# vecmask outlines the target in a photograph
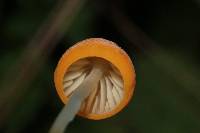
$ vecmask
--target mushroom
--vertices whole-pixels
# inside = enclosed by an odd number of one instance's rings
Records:
[[[78,115],[89,119],[98,120],[107,118],[112,116],[116,114],[120,111],[127,105],[131,98],[136,84],[135,77],[135,72],[134,67],[129,57],[124,50],[123,50],[114,43],[110,41],[100,38],[91,38],[79,42],[70,48],[64,53],[57,66],[54,75],[54,80],[57,92],[62,101],[66,104],[54,123],[50,131],[52,133],[58,132],[63,132],[68,124],[74,117],[78,112]]]

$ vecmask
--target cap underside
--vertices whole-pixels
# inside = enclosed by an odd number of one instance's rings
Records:
[[[112,64],[106,60],[104,58],[103,61],[105,61],[108,66],[106,66],[107,69],[103,76],[90,94],[82,103],[80,110],[80,112],[84,112],[86,114],[102,114],[113,111],[122,100],[124,96],[123,82],[121,74],[117,68]],[[90,72],[92,68],[94,61],[95,60],[100,57],[87,57],[89,58],[84,58],[79,60],[74,63],[72,63],[66,71],[66,72],[63,79],[63,86],[64,92],[67,97],[71,96],[76,88],[78,88],[88,75]]]

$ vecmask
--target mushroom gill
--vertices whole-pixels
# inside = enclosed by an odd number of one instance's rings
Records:
[[[120,103],[124,96],[123,83],[122,77],[118,69],[112,64],[104,59],[100,60],[103,61],[106,66],[104,68],[106,69],[103,75],[87,98],[83,101],[80,110],[80,112],[85,112],[89,114],[101,114],[112,111]],[[84,81],[91,71],[94,64],[98,57],[87,57],[89,58],[84,58],[77,61],[70,66],[66,71],[65,75],[63,79],[63,86],[64,92],[67,97],[70,97],[73,93]]]

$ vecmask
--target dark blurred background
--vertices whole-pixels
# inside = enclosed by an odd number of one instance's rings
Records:
[[[5,133],[43,133],[47,132],[58,113],[62,109],[63,105],[56,92],[53,82],[53,73],[59,59],[66,50],[75,43],[81,40],[92,37],[101,37],[115,42],[121,46],[130,56],[135,66],[137,77],[137,83],[134,95],[130,103],[123,111],[111,118],[99,121],[88,120],[77,116],[67,129],[71,133],[81,132],[96,133],[185,133],[200,132],[200,73],[199,69],[200,65],[200,2],[199,0],[95,0],[1,0],[0,3],[0,93],[0,132]]]

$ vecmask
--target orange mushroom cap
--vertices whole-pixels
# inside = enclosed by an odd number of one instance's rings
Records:
[[[82,59],[96,57],[94,58],[99,58],[103,59],[107,61],[115,67],[117,68],[121,75],[123,82],[123,90],[124,92],[123,97],[120,102],[116,107],[109,111],[101,113],[89,113],[83,110],[79,111],[78,115],[82,116],[89,119],[99,120],[100,119],[104,119],[112,116],[116,114],[120,111],[127,105],[131,98],[136,84],[136,79],[135,81],[136,76],[134,67],[131,60],[124,50],[123,50],[119,47],[113,42],[100,38],[90,38],[77,43],[66,51],[60,59],[55,71],[54,76],[54,80],[57,92],[62,101],[66,104],[68,102],[69,96],[66,96],[64,90],[63,84],[63,80],[65,76],[66,73],[70,67],[72,65],[76,62]]]

